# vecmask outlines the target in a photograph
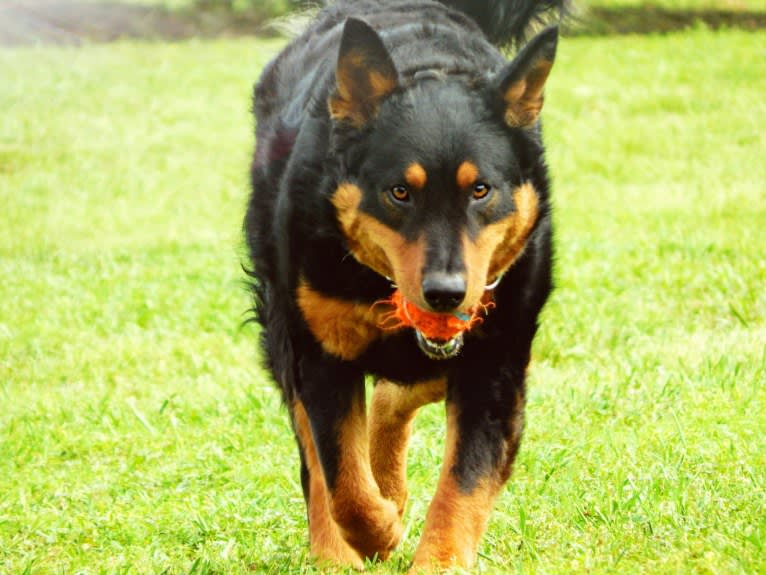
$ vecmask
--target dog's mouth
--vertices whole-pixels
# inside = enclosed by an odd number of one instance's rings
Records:
[[[423,333],[416,329],[415,332],[418,345],[425,355],[432,359],[439,360],[445,360],[454,357],[460,353],[464,342],[463,333],[460,333],[448,340],[444,341],[427,338]]]
[[[446,360],[457,356],[464,347],[464,333],[482,322],[484,317],[494,305],[490,298],[486,301],[481,301],[466,311],[454,311],[450,313],[439,313],[428,311],[414,304],[391,282],[394,291],[390,299],[377,302],[394,308],[384,315],[381,324],[384,329],[413,328],[418,346],[427,357],[434,360]],[[491,292],[499,284],[499,277],[485,287],[485,292]]]

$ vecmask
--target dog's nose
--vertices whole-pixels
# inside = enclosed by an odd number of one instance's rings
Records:
[[[466,293],[466,283],[464,277],[459,274],[451,274],[438,272],[427,274],[422,281],[422,288],[423,296],[427,304],[436,312],[445,312],[453,310],[459,306],[464,300]]]

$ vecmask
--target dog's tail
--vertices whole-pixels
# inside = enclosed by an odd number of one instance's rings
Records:
[[[500,46],[522,43],[531,28],[538,24],[546,23],[554,19],[563,20],[568,13],[570,0],[438,0],[443,4],[462,12],[472,18],[479,26],[491,42]]]

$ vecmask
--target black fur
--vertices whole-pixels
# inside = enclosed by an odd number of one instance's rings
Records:
[[[298,399],[305,405],[329,489],[334,489],[339,445],[335,430],[355,395],[363,392],[365,373],[406,385],[446,376],[448,401],[459,405],[461,435],[454,473],[467,493],[493,469],[510,466],[516,447],[504,451],[508,420],[523,407],[524,378],[539,314],[551,289],[552,238],[548,179],[539,123],[518,128],[503,121],[501,90],[529,65],[524,54],[511,66],[495,46],[521,38],[531,23],[551,8],[563,9],[563,2],[503,1],[358,0],[338,2],[323,10],[307,31],[289,45],[263,72],[254,94],[257,145],[251,168],[252,192],[244,225],[253,271],[252,285],[264,356],[288,406]],[[510,191],[524,182],[532,183],[539,201],[539,216],[523,252],[503,277],[494,294],[495,305],[476,334],[468,333],[462,353],[443,362],[428,358],[416,344],[411,328],[376,341],[358,357],[345,361],[326,352],[311,332],[295,300],[298,283],[303,280],[324,296],[371,305],[392,295],[391,281],[351,256],[331,198],[342,181],[352,181],[366,192],[361,209],[411,242],[429,229],[428,255],[431,267],[462,270],[454,261],[458,229],[474,240],[484,228],[516,210]],[[396,92],[381,101],[371,121],[362,126],[332,119],[327,103],[336,93],[336,65],[345,23],[351,18],[361,19],[378,33],[398,74]],[[420,195],[425,206],[417,214],[376,201],[374,194],[399,181],[406,166],[414,158],[428,167],[429,189]],[[454,183],[454,169],[465,157],[480,158],[482,174],[502,196],[491,209],[444,197],[460,197]],[[301,467],[304,490],[307,482],[305,464]]]

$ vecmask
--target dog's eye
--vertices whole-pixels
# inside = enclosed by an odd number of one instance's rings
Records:
[[[394,185],[389,191],[392,198],[398,202],[403,203],[407,203],[410,199],[410,195],[409,191],[406,186],[402,185]]]
[[[473,200],[480,200],[486,198],[489,194],[491,190],[491,186],[489,184],[481,183],[476,183],[473,189]]]

